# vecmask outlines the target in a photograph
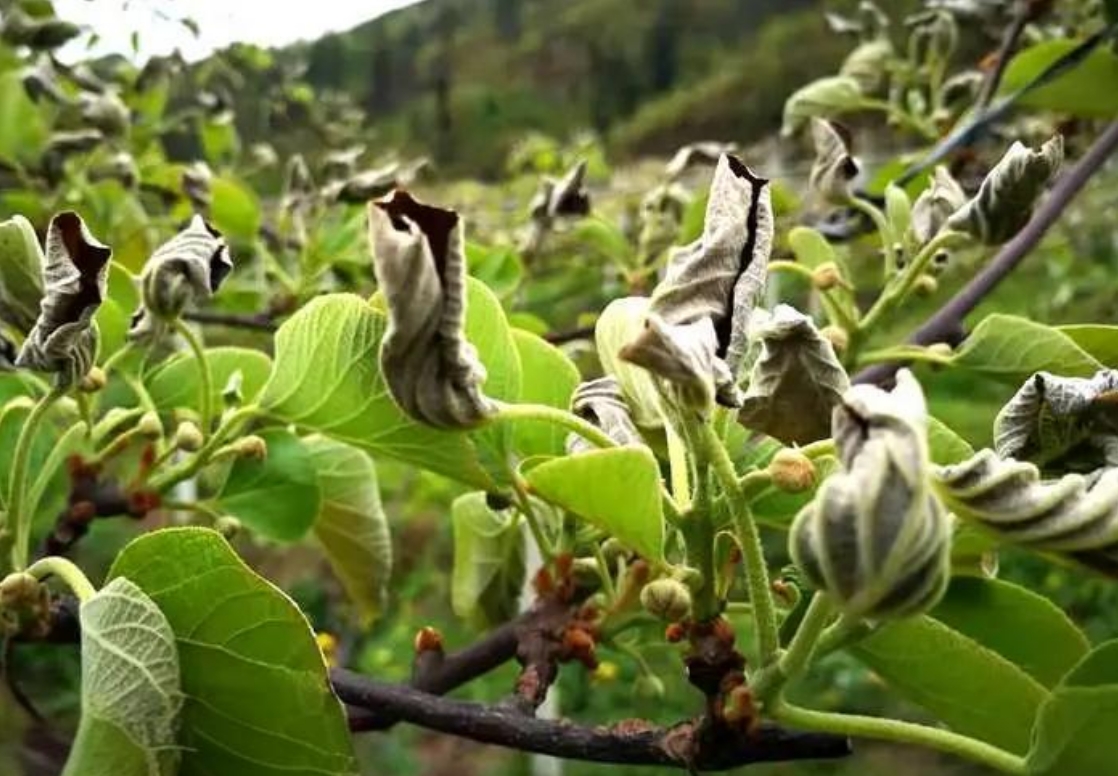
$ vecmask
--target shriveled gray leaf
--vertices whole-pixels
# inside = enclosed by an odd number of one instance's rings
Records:
[[[133,188],[138,184],[140,176],[139,169],[132,155],[126,152],[119,152],[114,154],[106,161],[90,169],[89,176],[91,180],[104,180],[109,179],[116,180],[126,188]]]
[[[1012,238],[1030,219],[1034,205],[1061,164],[1063,157],[1063,137],[1057,134],[1036,150],[1027,147],[1018,141],[1014,143],[983,181],[978,192],[946,221],[947,228],[967,233],[987,244],[999,244]]]
[[[640,210],[640,231],[638,237],[638,253],[640,266],[650,266],[658,262],[660,258],[676,241],[679,234],[687,204],[690,199],[686,191],[677,183],[667,183],[656,187],[642,198]]]
[[[870,0],[863,0],[858,5],[856,14],[851,16],[829,11],[824,13],[824,19],[831,31],[841,34],[856,34],[863,40],[871,40],[879,38],[887,34],[890,24],[890,18],[878,5]]]
[[[169,623],[154,602],[132,582],[122,577],[113,580],[81,606],[82,646],[82,718],[63,776],[174,776],[178,769],[179,751],[176,743],[182,699],[176,641]]]
[[[328,153],[323,157],[322,166],[322,174],[330,179],[342,179],[352,176],[356,171],[359,160],[366,150],[366,145],[358,144],[347,148],[335,150]]]
[[[943,227],[954,213],[967,202],[967,195],[945,166],[937,166],[930,183],[921,193],[913,205],[910,236],[915,245],[923,245],[932,239]]]
[[[834,204],[845,204],[851,197],[851,182],[859,175],[860,166],[851,154],[851,139],[848,131],[839,124],[819,118],[811,118],[811,130],[815,154],[809,177],[809,187],[825,201]]]
[[[787,444],[803,444],[830,436],[832,412],[850,386],[848,376],[835,354],[831,342],[821,335],[810,318],[787,305],[778,305],[770,319],[755,332],[755,339],[761,343],[761,352],[752,367],[750,381],[738,419],[747,427],[767,434]]]
[[[141,339],[158,335],[166,324],[180,317],[188,306],[210,299],[233,268],[233,263],[224,237],[199,215],[195,215],[187,227],[155,250],[141,272],[142,306],[133,317],[130,337]]]
[[[820,487],[813,501],[798,514],[790,532],[789,547],[794,561],[814,587],[828,592],[847,616],[880,619],[910,616],[931,607],[943,593],[949,574],[950,526],[948,516],[930,491],[926,408],[920,386],[908,370],[898,372],[896,388],[890,394],[868,384],[851,387],[834,413],[833,434],[842,463],[842,470],[831,475]]]
[[[730,142],[708,141],[701,141],[685,145],[678,149],[666,165],[665,172],[669,179],[676,179],[692,167],[701,166],[715,166],[723,156],[736,155],[739,151],[738,144]]]
[[[954,74],[945,80],[942,87],[942,100],[945,106],[952,109],[970,104],[977,98],[986,76],[981,70],[965,70]]]
[[[212,201],[212,187],[214,176],[209,166],[204,161],[198,160],[183,168],[181,184],[183,192],[196,210],[204,213],[208,211]]]
[[[997,415],[994,426],[994,446],[998,455],[1023,459],[1052,466],[1093,469],[1101,465],[1118,466],[1118,458],[1109,457],[1118,438],[1118,370],[1101,370],[1090,378],[1062,377],[1046,372],[1037,373],[1028,379]]]
[[[946,62],[950,58],[958,44],[959,31],[957,23],[951,14],[941,9],[929,9],[910,16],[905,19],[905,24],[910,30],[908,45],[908,54],[910,62],[917,66]]]
[[[44,55],[39,61],[24,68],[21,72],[21,77],[24,88],[29,97],[36,103],[44,101],[59,105],[68,104],[70,99],[59,82],[58,74],[49,57]]]
[[[465,276],[464,243],[461,220],[456,212],[422,204],[402,190],[387,199],[374,201],[369,205],[369,231],[376,275],[387,304],[389,321],[380,352],[380,366],[395,402],[413,419],[436,427],[465,428],[482,424],[494,411],[493,403],[480,392],[486,373],[472,345],[466,340],[463,330],[465,307]]]
[[[571,410],[574,414],[595,425],[619,445],[642,444],[642,438],[634,423],[619,382],[612,375],[581,383],[571,397]],[[566,439],[566,450],[570,454],[598,449],[579,435],[571,433]]]
[[[30,331],[38,316],[40,300],[43,294],[42,266],[44,262],[43,253],[33,226],[22,216],[16,215],[0,224],[0,320],[22,333]]]
[[[43,271],[45,291],[36,322],[23,344],[17,363],[20,367],[52,373],[58,387],[68,387],[82,378],[94,364],[97,344],[97,333],[92,319],[106,295],[108,264],[112,251],[93,237],[80,217],[75,212],[67,211],[55,216],[49,224]]]
[[[130,114],[128,108],[118,95],[112,91],[106,91],[102,93],[83,92],[78,98],[78,106],[84,123],[89,125],[102,132],[105,136],[114,137],[121,135],[128,129],[130,121]]]
[[[39,17],[31,17],[18,6],[4,8],[3,20],[0,24],[0,38],[14,46],[26,46],[32,49],[42,51],[56,49],[81,34],[81,28],[77,25],[50,15]]]
[[[580,160],[558,180],[547,178],[543,179],[529,207],[531,218],[537,221],[549,222],[561,217],[571,217],[587,215],[590,211],[590,198],[584,187],[587,164],[586,160]]]
[[[322,194],[324,199],[354,204],[363,204],[374,198],[382,197],[398,187],[406,187],[412,184],[420,171],[427,163],[424,158],[408,163],[394,162],[381,167],[366,170],[330,184],[323,188]]]
[[[786,101],[784,107],[781,135],[790,136],[798,132],[808,120],[814,117],[831,118],[848,111],[855,110],[863,103],[864,95],[858,81],[852,77],[836,75],[815,80],[796,91]]]
[[[284,184],[279,205],[280,219],[295,247],[301,248],[307,243],[307,221],[313,209],[318,196],[317,189],[303,155],[295,154],[289,158],[286,166]]]
[[[1088,475],[1070,473],[1055,481],[1042,481],[1036,465],[1011,458],[1003,458],[987,448],[965,462],[937,469],[935,479],[937,492],[945,504],[959,517],[975,523],[1008,542],[1064,556],[1114,578],[1118,578],[1118,467],[1100,469]]]
[[[68,131],[58,131],[49,136],[41,158],[42,171],[50,183],[59,183],[64,173],[66,160],[72,156],[90,151],[105,142],[105,136],[99,129],[83,129]]]

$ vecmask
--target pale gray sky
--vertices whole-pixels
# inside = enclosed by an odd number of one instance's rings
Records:
[[[251,42],[265,46],[279,46],[299,40],[314,39],[327,32],[348,29],[395,8],[412,4],[417,0],[54,0],[56,11],[61,17],[90,27],[97,34],[91,48],[96,54],[115,52],[132,56],[132,35],[138,32],[139,58],[166,54],[178,47],[188,59],[195,59],[235,41]],[[68,47],[65,59],[81,57],[89,48],[90,38],[86,36]],[[185,16],[198,22],[200,35],[196,37],[181,21]]]

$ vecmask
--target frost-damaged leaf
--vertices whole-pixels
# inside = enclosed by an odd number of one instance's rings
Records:
[[[454,561],[451,585],[452,607],[456,615],[479,627],[486,628],[506,621],[516,614],[526,572],[524,539],[517,514],[514,510],[495,511],[487,505],[485,493],[476,492],[462,495],[454,501],[451,508],[454,539]]]
[[[753,335],[761,344],[761,353],[753,365],[748,389],[738,418],[745,426],[763,432],[788,444],[800,444],[827,438],[830,434],[830,420],[832,412],[850,386],[848,376],[835,355],[832,344],[819,333],[811,319],[787,305],[779,305]]]
[[[1068,673],[1039,711],[1033,732],[1032,745],[1026,759],[1026,773],[1036,776],[1110,776],[1118,759],[1118,741],[1114,734],[1118,721],[1118,641],[1109,641],[1099,646]]]
[[[701,411],[709,408],[715,398],[725,406],[737,406],[740,398],[735,375],[747,353],[749,317],[764,285],[773,233],[773,219],[768,181],[756,176],[736,157],[722,156],[712,179],[702,235],[695,241],[672,252],[664,278],[653,291],[644,330],[624,347],[620,357],[649,370],[684,393],[686,404]]]
[[[45,292],[35,326],[27,336],[17,361],[17,366],[53,373],[57,386],[68,387],[82,378],[94,364],[97,346],[97,335],[93,317],[107,293],[108,264],[112,251],[93,238],[80,216],[68,210],[55,216],[49,225],[43,271]]]
[[[377,367],[377,355],[387,321],[359,296],[344,294],[322,295],[306,305],[281,326],[276,336],[276,359],[274,369],[261,397],[261,406],[276,417],[360,448],[376,456],[387,455],[487,490],[493,488],[493,481],[481,465],[476,445],[465,432],[436,429],[416,422],[404,414],[392,398]]]
[[[930,184],[919,196],[913,206],[910,233],[914,245],[923,245],[932,239],[941,229],[948,220],[967,200],[965,192],[945,166],[937,166]]]
[[[809,177],[809,186],[823,201],[835,204],[845,204],[851,196],[851,183],[858,175],[860,166],[851,154],[851,138],[848,130],[837,123],[813,117],[811,121],[811,131],[815,154]]]
[[[942,595],[949,577],[950,527],[948,517],[929,489],[926,406],[919,384],[907,369],[898,373],[896,389],[890,394],[867,384],[852,387],[834,412],[833,434],[844,469],[830,476],[820,487],[812,503],[799,512],[790,532],[789,547],[793,560],[815,587],[829,593],[847,615],[880,619],[907,617],[932,607]]]
[[[322,495],[321,504],[314,525],[314,532],[324,549],[331,566],[358,610],[362,622],[367,628],[383,610],[392,567],[392,550],[387,519],[381,504],[376,472],[373,462],[364,452],[318,435],[303,440],[312,457]]]
[[[599,428],[619,445],[642,444],[642,439],[634,424],[619,384],[615,378],[608,376],[581,383],[571,399],[571,412]],[[594,445],[575,433],[567,436],[566,451],[571,454],[597,449]]]
[[[590,211],[590,198],[584,187],[587,164],[586,160],[580,160],[558,181],[545,177],[541,182],[540,187],[529,206],[530,215],[533,220],[549,223],[558,217],[571,217],[588,215]]]
[[[175,636],[165,616],[151,599],[130,580],[118,576],[80,607],[82,650],[82,718],[62,776],[176,776],[180,755],[177,739],[182,698]]]
[[[32,16],[25,12],[22,7],[16,6],[5,10],[3,22],[0,26],[0,38],[14,46],[26,46],[35,50],[51,50],[59,47],[81,34],[82,30],[78,25],[58,18],[52,14],[40,17]]]
[[[209,300],[233,268],[233,263],[223,236],[199,215],[195,215],[187,227],[155,250],[143,269],[140,276],[143,305],[134,315],[129,336],[139,339],[157,335],[164,326],[179,317],[189,305]]]
[[[679,148],[666,165],[665,172],[669,179],[674,179],[679,177],[690,168],[701,165],[708,166],[715,166],[723,156],[736,155],[739,150],[738,144],[713,141],[702,141],[687,144]]]
[[[604,371],[617,379],[636,424],[644,428],[661,428],[664,424],[664,411],[662,400],[650,373],[642,368],[624,361],[620,356],[621,349],[640,334],[648,309],[649,299],[641,297],[625,297],[611,302],[600,315],[595,325],[595,343]]]
[[[1044,371],[1032,376],[999,412],[994,423],[994,446],[998,455],[1052,464],[1058,460],[1064,468],[1082,468],[1073,464],[1085,462],[1087,470],[1097,468],[1101,464],[1118,467],[1118,370],[1101,370],[1090,378],[1061,377]]]
[[[1056,134],[1036,151],[1016,141],[983,181],[977,194],[952,215],[946,222],[947,228],[967,233],[986,244],[999,244],[1012,238],[1030,219],[1034,205],[1062,162],[1064,153],[1062,136]]]
[[[645,447],[624,447],[591,451],[546,462],[531,469],[526,476],[532,491],[547,501],[594,524],[646,558],[656,561],[663,556],[664,533],[659,467],[652,453]]]
[[[1011,459],[1003,459],[987,448],[961,464],[939,468],[935,475],[936,491],[945,504],[959,517],[972,521],[1007,541],[1036,550],[1057,554],[1112,577],[1118,577],[1118,468],[1101,469],[1086,476],[1074,473],[1053,481],[1042,481],[1036,465]]]
[[[0,320],[22,333],[26,333],[33,327],[39,312],[39,303],[43,294],[42,267],[44,260],[35,230],[25,217],[17,215],[0,224]]]
[[[381,369],[394,399],[407,414],[418,421],[440,428],[467,428],[483,424],[496,408],[480,391],[487,374],[463,332],[465,309],[465,264],[461,220],[455,212],[425,205],[399,190],[390,199],[373,202],[369,208],[369,234],[374,253],[375,270],[389,310],[389,323],[380,352]]]
[[[232,774],[239,776],[356,776],[358,768],[342,705],[331,691],[326,666],[309,624],[293,602],[282,592],[248,568],[217,533],[205,529],[181,528],[151,532],[129,543],[114,562],[109,578],[125,577],[142,589],[164,613],[177,639],[184,704],[179,742],[182,748],[181,776]]]

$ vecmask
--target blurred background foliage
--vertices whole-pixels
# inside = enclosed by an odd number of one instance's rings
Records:
[[[425,199],[461,209],[467,220],[471,271],[495,289],[518,326],[542,333],[585,327],[609,299],[642,287],[631,267],[641,198],[663,179],[663,159],[683,143],[711,139],[737,142],[751,165],[775,179],[777,210],[790,226],[810,161],[803,141],[776,139],[785,98],[804,83],[837,70],[851,43],[827,29],[822,10],[851,11],[856,3],[794,0],[426,0],[340,34],[274,51],[241,43],[196,64],[167,57],[139,65],[117,55],[66,70],[33,49],[0,42],[0,217],[23,213],[41,230],[58,208],[78,209],[124,267],[136,272],[154,247],[200,207],[232,241],[238,269],[219,296],[218,313],[278,318],[318,292],[370,283],[362,205],[342,200],[314,213],[301,244],[291,245],[289,158],[303,152],[318,184],[343,186],[355,173],[381,170],[392,183],[421,155],[431,162],[414,183]],[[378,462],[396,558],[388,610],[368,631],[356,628],[342,591],[317,552],[239,536],[237,547],[261,572],[293,595],[336,651],[336,660],[386,680],[407,679],[415,630],[434,624],[450,646],[468,644],[478,633],[451,613],[449,585],[454,553],[446,506],[460,486],[393,462]],[[981,307],[1053,323],[1118,320],[1118,171],[1098,177],[1043,244]],[[628,654],[606,654],[598,672],[565,669],[558,687],[562,714],[604,723],[637,716],[668,723],[694,714],[696,697],[684,680],[677,650],[651,630],[639,660]],[[7,668],[44,717],[38,721],[0,690],[0,773],[53,774],[77,716],[77,653],[36,646]],[[403,727],[359,740],[369,774],[527,774],[532,758]],[[1050,597],[1098,640],[1118,633],[1118,587],[1020,554],[1002,558],[1001,575]],[[990,442],[992,416],[1015,388],[967,372],[921,369],[934,412],[978,446]],[[594,215],[553,233],[544,251],[521,252],[529,204],[541,175],[558,176],[576,160],[586,160]],[[757,766],[758,776],[964,774],[978,771],[930,753],[867,744],[846,764]],[[923,712],[891,700],[879,680],[848,658],[837,656],[801,690],[823,705],[921,718]],[[75,150],[60,149],[60,136],[90,127],[77,102],[82,79],[123,101],[123,118],[102,120],[98,137]],[[887,337],[897,341],[969,277],[976,267],[963,259],[941,277],[939,293],[904,311]],[[104,521],[80,549],[83,568],[105,568],[125,537],[145,527]],[[872,120],[854,121],[870,172],[886,167],[905,144]],[[123,337],[136,296],[120,278],[99,322],[108,339]],[[463,698],[493,700],[505,695],[515,675],[508,666],[458,691]],[[966,27],[958,58],[976,66],[996,45],[996,35]],[[270,336],[249,330],[212,328],[207,343],[270,347]],[[678,243],[695,236],[705,204],[699,194],[688,203]],[[27,79],[39,67],[55,82],[62,99],[36,96]],[[589,374],[599,368],[585,338],[563,346]],[[844,246],[856,267],[878,261],[869,239]],[[49,1],[6,0],[0,7],[50,17]],[[882,6],[897,18],[917,7],[915,0],[891,0]],[[667,692],[655,695],[639,677],[648,670],[663,679]],[[602,773],[600,766],[566,763],[562,773]],[[682,181],[693,194],[705,190],[705,172]],[[1076,123],[1065,126],[1075,157]],[[784,540],[774,534],[770,542],[777,557]]]

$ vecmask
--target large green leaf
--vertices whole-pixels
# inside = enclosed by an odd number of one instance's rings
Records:
[[[1102,367],[1100,363],[1065,334],[1054,328],[1017,316],[992,314],[981,321],[951,361],[953,365],[1003,378],[1009,381],[1018,382],[1039,371],[1046,371],[1065,376],[1089,376]]]
[[[466,257],[469,274],[484,283],[498,296],[504,298],[509,296],[518,288],[524,273],[524,267],[520,256],[511,247],[485,247],[469,242],[466,246]]]
[[[1000,580],[963,577],[954,579],[946,595],[931,616],[1012,662],[1046,687],[1051,687],[1088,652],[1090,645],[1086,637],[1065,613],[1047,599],[1023,588]]]
[[[451,589],[452,607],[455,613],[477,627],[488,627],[505,621],[515,614],[526,572],[524,541],[517,514],[509,509],[499,513],[488,507],[485,493],[476,492],[462,495],[454,501],[451,508],[454,542],[454,558]]]
[[[239,372],[241,384],[240,391],[245,402],[253,403],[271,375],[272,363],[266,354],[259,351],[237,347],[218,347],[205,350],[211,374],[212,384],[211,405],[221,407],[221,395],[224,388],[235,375]],[[156,406],[162,410],[169,411],[178,408],[199,408],[200,392],[200,372],[198,363],[190,352],[182,352],[177,354],[152,371],[146,380],[149,393]]]
[[[182,764],[179,776],[355,776],[358,771],[342,705],[331,691],[323,658],[308,622],[289,597],[249,569],[216,532],[197,528],[176,528],[149,533],[131,542],[116,559],[109,578],[126,577],[143,590],[161,608],[176,636],[184,701],[181,730]]]
[[[261,209],[255,194],[243,184],[231,178],[217,177],[212,181],[211,188],[212,202],[210,212],[210,216],[215,226],[228,237],[246,242],[255,241],[260,226],[261,218]]]
[[[1118,114],[1118,55],[1109,46],[1098,46],[1083,60],[1051,82],[1028,93],[1019,100],[1019,105],[1089,117],[1110,117]],[[1023,50],[1010,61],[1003,78],[1001,92],[1009,94],[1028,84],[1043,71],[1080,45],[1081,41],[1066,39],[1055,39],[1041,42]]]
[[[543,499],[593,523],[648,559],[659,560],[663,553],[664,532],[659,469],[655,458],[646,447],[622,447],[596,450],[551,460],[532,468],[526,476],[532,490]]]
[[[176,776],[179,759],[177,737],[181,699],[178,656],[174,634],[165,616],[151,599],[129,579],[121,577],[111,581],[79,608],[82,633],[82,718],[62,776]]]
[[[1118,326],[1112,326],[1096,324],[1084,324],[1080,325],[1069,325],[1056,327],[1058,331],[1067,336],[1081,348],[1105,366],[1111,368],[1118,368]]]
[[[17,70],[11,70],[0,75],[0,161],[15,162],[26,165],[36,165],[48,137],[48,129],[43,113],[28,97]]]
[[[375,456],[387,455],[485,489],[492,488],[492,480],[481,466],[475,445],[466,432],[438,430],[414,422],[399,409],[391,397],[378,368],[378,349],[386,327],[386,319],[359,297],[346,294],[331,294],[314,299],[282,325],[276,336],[276,362],[260,401],[263,407],[277,417],[366,450]]]
[[[933,463],[943,466],[958,463],[971,457],[974,453],[973,447],[969,443],[941,421],[933,417],[928,417],[928,442],[930,458]]]
[[[215,508],[237,518],[254,532],[271,539],[290,542],[300,540],[313,526],[321,504],[321,494],[314,456],[301,439],[285,429],[270,429],[259,434],[267,444],[267,455],[262,461],[242,456],[234,462],[215,504]]]
[[[1042,684],[1000,654],[928,615],[891,622],[852,648],[853,653],[902,696],[915,703],[958,732],[978,738],[1021,755],[1027,750],[1032,720],[1048,693]]]
[[[1032,746],[1027,758],[1028,773],[1046,776],[1113,776],[1118,758],[1118,737],[1114,734],[1118,727],[1118,641],[1111,641],[1099,646],[1082,660],[1064,679],[1041,709],[1037,719]]]
[[[312,457],[322,495],[320,507],[314,523],[314,532],[324,549],[331,566],[358,610],[362,623],[369,626],[382,610],[392,566],[392,550],[387,520],[382,507],[374,463],[364,452],[345,444],[317,435],[303,440]]]
[[[566,409],[580,378],[577,367],[560,350],[539,337],[518,329],[513,329],[513,335],[521,363],[522,375],[520,401]],[[560,455],[564,453],[566,432],[554,424],[528,420],[515,422],[513,445],[521,456],[548,455]]]
[[[95,318],[100,334],[99,357],[102,363],[127,343],[127,335],[133,314],[139,305],[140,299],[133,275],[122,265],[114,261],[110,265],[108,280],[108,294],[97,311]]]

